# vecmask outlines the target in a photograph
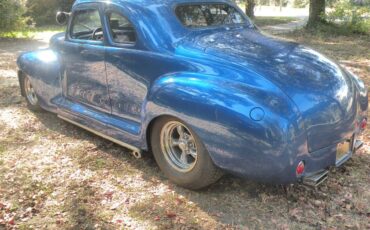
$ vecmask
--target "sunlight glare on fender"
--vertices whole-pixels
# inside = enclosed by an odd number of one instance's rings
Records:
[[[52,50],[43,50],[45,51],[41,51],[37,54],[37,58],[43,62],[48,63],[53,62],[57,60],[57,56],[55,54]]]

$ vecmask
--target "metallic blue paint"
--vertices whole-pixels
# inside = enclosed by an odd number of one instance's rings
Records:
[[[120,0],[112,1],[77,0],[72,11],[82,7],[96,6],[103,17],[105,12],[116,11],[127,17],[136,28],[137,40],[136,44],[114,44],[107,28],[107,19],[102,17],[104,37],[103,42],[74,40],[66,33],[54,35],[49,49],[22,54],[17,61],[22,73],[29,75],[41,102],[42,107],[111,137],[144,150],[148,149],[147,131],[149,127],[157,117],[167,115],[177,117],[189,125],[202,140],[215,164],[224,170],[260,181],[276,183],[291,183],[298,180],[294,169],[301,160],[305,162],[305,175],[336,165],[336,145],[343,140],[359,134],[360,130],[354,124],[366,117],[368,105],[366,86],[356,76],[344,70],[325,56],[298,44],[269,37],[263,34],[248,20],[245,25],[195,29],[185,28],[177,19],[173,11],[177,4],[193,2],[221,2],[234,5],[226,0],[187,0],[150,1],[146,0]]]

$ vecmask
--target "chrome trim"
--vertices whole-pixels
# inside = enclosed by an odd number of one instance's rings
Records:
[[[364,144],[361,140],[356,140],[354,146],[354,151],[356,151],[363,147],[363,143]]]
[[[62,116],[60,115],[58,115],[59,118],[74,125],[75,125],[88,131],[103,138],[113,142],[121,146],[129,149],[139,154],[136,155],[139,155],[140,153],[140,158],[142,154],[142,150],[141,150],[138,148],[126,143],[99,132],[81,124],[70,119]]]
[[[26,75],[24,78],[24,86],[25,94],[28,100],[31,105],[36,106],[38,105],[38,99],[35,91],[30,81],[28,76]]]
[[[161,149],[167,162],[176,170],[180,172],[190,172],[194,168],[196,164],[198,159],[198,155],[196,143],[193,135],[187,127],[183,124],[177,121],[171,121],[164,125],[161,131],[160,136]]]
[[[344,155],[339,159],[336,159],[335,167],[339,167],[349,160],[352,156],[356,150],[355,147],[356,146],[355,135],[353,135],[351,139],[346,140],[346,141],[350,141],[350,150]],[[341,143],[338,143],[337,146],[338,148],[338,145]]]
[[[353,151],[349,151],[348,153],[338,160],[337,160],[335,165],[336,167],[340,167],[342,165],[352,157],[353,153]]]

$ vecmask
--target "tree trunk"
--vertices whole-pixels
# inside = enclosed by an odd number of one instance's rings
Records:
[[[307,25],[309,27],[314,27],[318,24],[322,22],[325,22],[324,15],[325,17],[325,0],[310,0],[309,9],[309,19]]]
[[[279,9],[281,13],[282,9],[283,0],[280,0],[279,3]]]
[[[247,0],[246,3],[246,10],[245,10],[248,17],[253,18],[254,18],[254,14],[255,0]]]

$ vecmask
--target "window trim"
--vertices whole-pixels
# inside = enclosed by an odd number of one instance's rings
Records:
[[[85,4],[77,5],[72,11],[72,16],[68,24],[67,31],[67,41],[83,44],[102,45],[106,44],[105,43],[106,37],[104,30],[104,24],[102,18],[100,7],[97,3],[83,3]],[[76,15],[76,13],[85,10],[97,10],[99,14],[103,35],[104,40],[100,41],[92,40],[79,39],[73,38],[71,34],[72,32],[73,25],[73,21]]]
[[[134,47],[137,45],[138,41],[138,35],[137,30],[135,26],[129,18],[127,17],[119,10],[111,8],[107,8],[104,12],[104,16],[106,23],[106,27],[108,34],[109,38],[109,42],[111,46],[120,47]],[[112,32],[110,24],[109,15],[109,14],[114,13],[115,13],[126,19],[132,26],[134,30],[136,39],[135,42],[131,42],[119,43],[114,41]]]
[[[176,19],[182,27],[188,30],[196,31],[220,28],[240,26],[249,26],[254,27],[253,23],[250,20],[241,10],[238,6],[231,4],[227,2],[186,2],[184,3],[175,3],[172,8],[172,12],[174,15]],[[189,27],[185,26],[176,13],[176,9],[181,6],[198,5],[214,5],[216,4],[220,5],[221,4],[229,5],[228,6],[233,8],[242,16],[245,21],[244,23],[231,24],[217,25],[202,27]]]

